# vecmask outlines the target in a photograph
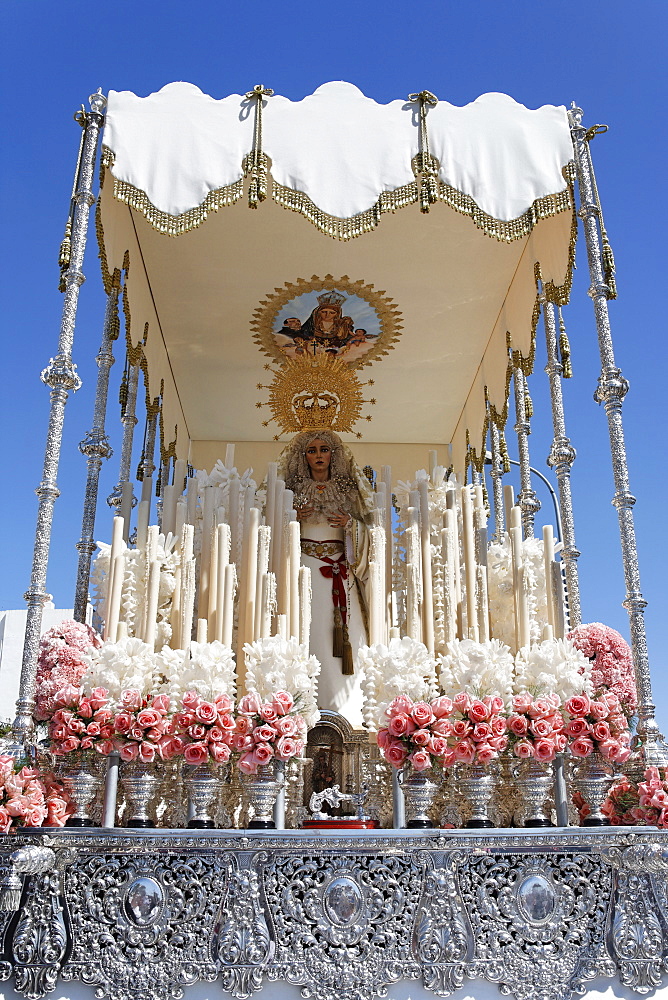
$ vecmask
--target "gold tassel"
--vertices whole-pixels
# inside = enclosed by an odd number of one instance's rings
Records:
[[[343,634],[342,670],[343,675],[352,676],[354,672],[352,649],[349,639],[347,626],[344,625],[342,630]]]
[[[344,638],[342,616],[339,608],[334,608],[334,619],[333,646],[332,655],[337,658],[342,658],[344,654]]]

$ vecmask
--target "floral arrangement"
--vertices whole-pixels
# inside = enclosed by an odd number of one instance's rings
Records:
[[[515,666],[514,689],[516,693],[528,692],[534,695],[557,694],[562,702],[583,691],[589,695],[593,693],[590,662],[571,640],[549,639],[523,648],[516,655]]]
[[[68,685],[78,687],[92,663],[95,652],[102,644],[100,637],[90,626],[67,619],[48,631],[41,637],[36,678],[36,702],[35,715],[38,720],[44,721],[50,718],[55,710],[55,696]]]
[[[486,695],[482,698],[475,697],[466,691],[460,691],[452,698],[453,714],[451,718],[452,734],[452,763],[474,763],[487,764],[498,757],[507,747],[505,707],[503,698],[497,695]]]
[[[611,825],[652,825],[664,829],[668,828],[668,771],[664,769],[663,776],[657,767],[649,765],[644,774],[644,780],[637,784],[625,776],[611,787],[607,797],[601,808],[603,813],[607,816]],[[587,815],[588,807],[583,802],[580,807],[581,818]]]
[[[631,717],[635,712],[637,705],[637,694],[631,648],[620,633],[613,629],[600,623],[596,622],[579,626],[568,634],[573,644],[591,662],[591,682],[595,693],[605,688],[616,694],[626,715]]]
[[[507,717],[507,729],[509,741],[513,754],[520,759],[532,758],[541,762],[548,762],[554,760],[557,753],[565,750],[567,743],[567,737],[564,732],[564,721],[560,710],[561,700],[557,694],[548,694],[543,697],[535,697],[525,692],[512,697],[513,712]]]
[[[449,718],[453,709],[453,702],[444,696],[428,701],[413,702],[407,695],[398,695],[384,711],[388,720],[385,727],[378,729],[377,740],[382,756],[397,769],[409,762],[416,771],[422,771],[437,764],[443,767],[452,763],[452,753],[447,739],[453,734]]]
[[[164,760],[170,760],[175,754],[177,749],[174,745],[169,714],[170,700],[167,695],[162,694],[152,697],[143,695],[140,690],[127,689],[122,692],[120,699],[120,709],[113,715],[113,726],[114,730],[113,747],[118,750],[121,760],[126,762],[138,759],[145,763],[151,763],[158,757]]]
[[[491,620],[494,624],[494,635],[511,648],[515,650],[515,614],[511,545],[509,535],[505,533],[502,541],[490,543],[488,551],[488,594]],[[525,570],[531,642],[540,642],[543,627],[548,620],[547,600],[542,539],[527,538],[522,541],[522,560]]]
[[[68,818],[75,811],[63,787],[51,773],[40,775],[36,769],[24,766],[18,769],[14,757],[3,755],[0,759],[0,833],[10,833],[21,827],[63,826]]]
[[[252,691],[243,697],[239,703],[235,729],[230,741],[233,749],[241,753],[237,763],[242,774],[256,774],[258,767],[266,765],[273,758],[282,761],[303,755],[308,726],[306,718],[296,710],[296,703],[291,694],[284,690],[278,690],[265,702],[257,691]]]
[[[139,692],[144,697],[151,695],[160,687],[162,662],[149,646],[138,638],[128,637],[115,642],[104,642],[99,650],[95,661],[86,675],[84,683],[87,690],[100,687],[107,690],[110,703],[117,708],[122,704],[122,694],[127,691]]]
[[[163,680],[163,687],[175,701],[181,700],[186,693],[194,691],[198,693],[207,701],[214,701],[218,695],[226,695],[231,703],[235,696],[236,680],[235,661],[233,651],[218,640],[206,643],[190,642],[187,650],[174,650],[166,646],[160,652],[155,654],[158,670]]]
[[[183,693],[180,710],[175,714],[171,728],[172,739],[170,751],[174,756],[182,754],[187,764],[199,765],[211,760],[217,763],[226,763],[231,756],[230,739],[236,728],[232,701],[226,694],[219,694],[211,701],[206,701],[195,689]]]
[[[315,656],[309,656],[307,646],[293,638],[285,639],[280,636],[265,638],[244,646],[246,669],[246,689],[259,699],[260,704],[272,704],[276,692],[287,692],[309,729],[318,722],[320,714],[317,704],[317,679],[321,666]],[[243,698],[238,710],[245,712],[241,707]]]
[[[103,688],[95,688],[86,696],[83,688],[67,685],[54,698],[54,710],[49,723],[50,750],[56,755],[66,755],[71,753],[95,750],[102,754],[108,754],[113,748],[113,713],[108,704],[108,692]]]
[[[612,692],[603,692],[599,699],[592,699],[585,693],[571,697],[564,705],[567,721],[564,731],[567,736],[570,753],[576,757],[585,758],[595,751],[614,763],[622,763],[627,760],[631,753],[630,745],[631,739],[627,719],[623,712],[618,697]]]
[[[466,691],[472,696],[479,699],[489,695],[499,696],[503,702],[510,702],[512,689],[514,662],[509,647],[497,639],[481,642],[466,639],[449,642],[447,655],[439,657],[440,671],[440,682],[443,693],[454,699],[455,695]]]
[[[357,668],[362,674],[361,682],[364,698],[364,714],[367,727],[370,731],[378,731],[387,725],[387,711],[398,696],[405,695],[413,702],[425,702],[435,697],[437,690],[435,671],[435,662],[424,644],[406,636],[392,639],[388,645],[380,644],[359,647],[357,655]]]

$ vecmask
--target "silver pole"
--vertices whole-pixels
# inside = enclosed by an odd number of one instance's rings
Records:
[[[139,360],[141,348],[139,346],[132,351],[128,351],[128,356],[130,361],[127,397],[121,418],[121,422],[123,426],[123,434],[119,472],[119,480],[114,489],[107,499],[107,504],[111,507],[115,507],[119,513],[122,499],[123,484],[129,481],[134,434],[134,429],[138,421],[136,415],[136,407],[139,373],[139,363],[133,364],[133,357],[136,352]]]
[[[583,111],[573,104],[569,112],[569,117],[576,161],[580,199],[579,214],[583,221],[591,283],[589,295],[593,302],[602,369],[594,396],[595,401],[604,404],[608,425],[615,492],[611,502],[617,508],[626,591],[623,603],[628,613],[638,698],[638,734],[641,745],[640,753],[644,762],[664,766],[668,765],[668,749],[658,728],[655,717],[644,620],[645,601],[641,593],[633,511],[635,497],[631,495],[622,418],[622,402],[630,386],[615,363],[608,309],[609,285],[605,280],[599,235],[599,209],[595,194],[595,182],[587,132],[582,124]]]
[[[516,418],[514,429],[517,435],[520,473],[520,491],[517,498],[517,504],[521,507],[524,538],[534,538],[534,516],[542,507],[531,485],[531,471],[528,438],[530,431],[530,425],[527,418],[526,401],[527,395],[525,377],[517,357],[514,353],[513,357],[514,373],[514,391]]]
[[[571,487],[571,467],[576,457],[576,452],[566,434],[565,417],[561,382],[563,367],[557,356],[557,333],[553,303],[548,300],[542,288],[539,297],[542,305],[547,349],[547,363],[545,369],[549,379],[553,426],[554,435],[547,463],[555,471],[559,494],[559,507],[561,518],[561,537],[564,547],[561,554],[565,573],[570,629],[582,624],[577,560],[580,554],[576,546]]]
[[[44,604],[51,598],[45,589],[54,505],[58,496],[57,477],[66,403],[70,391],[75,391],[82,385],[71,356],[79,291],[85,278],[82,269],[89,218],[89,210],[95,199],[92,187],[99,132],[104,120],[105,97],[99,92],[89,98],[91,112],[79,111],[74,117],[84,129],[84,143],[76,189],[70,264],[63,278],[65,287],[57,355],[41,373],[41,380],[51,388],[51,401],[42,479],[36,491],[39,500],[30,586],[25,596],[28,605],[17,713],[12,729],[17,742],[27,741],[34,729],[33,714],[36,672]]]
[[[118,300],[120,275],[116,272],[107,299],[101,345],[96,360],[99,367],[94,408],[93,427],[79,445],[79,449],[87,458],[87,475],[83,513],[81,538],[76,547],[79,552],[77,579],[74,604],[74,620],[85,622],[87,613],[91,558],[95,548],[94,533],[100,472],[103,460],[109,458],[113,453],[105,429],[105,425],[110,369],[114,362],[112,342],[118,337]]]
[[[504,533],[503,488],[503,465],[500,450],[500,443],[499,430],[493,419],[490,423],[491,453],[491,464],[490,475],[492,479],[493,487],[495,529],[492,540],[498,543],[502,541]]]

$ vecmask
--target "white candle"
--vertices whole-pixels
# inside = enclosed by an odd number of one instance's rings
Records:
[[[447,510],[452,512],[452,529],[454,584],[455,591],[454,596],[456,612],[456,625],[457,637],[461,639],[465,638],[464,630],[465,614],[462,599],[460,554],[460,534],[459,530],[460,516],[457,506],[457,490],[453,488],[446,491],[446,504]]]
[[[226,445],[225,460],[225,467],[228,469],[232,469],[234,466],[234,461],[235,447],[234,443],[229,443]]]
[[[523,565],[521,527],[515,526],[510,529],[513,569],[513,582],[516,604],[516,630],[518,649],[528,646],[530,635],[525,573]]]
[[[211,565],[211,556],[213,521],[214,497],[212,487],[208,486],[203,489],[202,496],[202,519],[200,565],[199,597],[198,608],[200,617],[204,617],[208,614]]]
[[[442,541],[444,556],[444,601],[445,605],[444,636],[446,644],[455,640],[457,633],[457,601],[455,581],[455,563],[458,559],[456,525],[456,512],[449,508],[445,513],[446,526],[442,532]]]
[[[554,639],[554,630],[552,624],[544,624],[542,632],[542,641],[550,641]]]
[[[301,644],[305,645],[308,651],[310,640],[311,612],[312,591],[311,590],[311,571],[309,567],[301,566],[299,572],[299,640]]]
[[[223,522],[217,525],[216,532],[217,537],[216,552],[217,556],[216,575],[216,581],[217,604],[214,636],[216,640],[223,642],[225,607],[225,572],[229,562],[230,534],[229,524]]]
[[[116,642],[128,637],[128,627],[126,622],[121,620],[118,623],[116,634]]]
[[[429,467],[430,477],[433,483],[434,479],[434,475],[438,464],[438,456],[436,450],[429,450]]]
[[[150,509],[150,503],[145,500],[141,500],[138,506],[137,519],[137,537],[136,546],[140,551],[146,546]]]
[[[181,612],[182,590],[182,567],[180,562],[176,567],[174,573],[175,584],[172,599],[172,603],[170,617],[170,621],[172,628],[172,634],[170,642],[170,647],[174,649],[181,649]]]
[[[112,526],[112,538],[109,556],[109,567],[107,583],[107,589],[104,614],[105,622],[109,621],[111,606],[111,597],[114,583],[113,579],[116,558],[124,548],[123,533],[124,535],[124,519],[119,516],[114,516]],[[105,637],[112,638],[111,634],[107,635],[105,630]]]
[[[287,639],[287,625],[286,616],[283,614],[279,614],[277,617],[277,633],[281,638]]]
[[[283,480],[277,479],[275,484],[274,499],[274,521],[272,525],[272,556],[271,569],[276,578],[277,584],[277,599],[279,596],[281,573],[281,555],[283,543],[284,515],[284,500],[285,484]]]
[[[514,505],[514,493],[512,485],[506,483],[503,487],[504,515],[505,519],[505,527],[506,531],[509,531],[511,526],[510,513]]]
[[[120,514],[124,520],[124,525],[123,540],[127,543],[129,539],[131,520],[131,515],[133,503],[133,485],[131,481],[127,481],[122,484],[122,496],[120,510]]]
[[[275,526],[274,522],[275,506],[275,498],[277,474],[278,466],[276,462],[270,462],[268,468],[266,483],[265,524],[271,528],[271,534],[269,568],[273,568],[273,551]]]
[[[241,541],[239,527],[240,491],[241,485],[239,479],[232,479],[229,484],[229,520],[231,531],[231,561],[235,563],[240,564]]]
[[[241,659],[241,652],[245,643],[253,641],[253,633],[256,596],[256,575],[258,544],[259,512],[258,508],[252,507],[248,512],[247,526],[244,537],[244,552],[240,593],[239,626],[237,664]]]
[[[257,575],[256,588],[256,594],[258,598],[256,601],[253,634],[254,640],[264,636],[262,623],[265,610],[264,604],[265,598],[263,587],[263,579],[269,570],[269,562],[271,535],[271,528],[266,525],[260,525],[258,531],[258,555],[256,571]]]
[[[465,486],[461,490],[461,494],[464,546],[464,558],[466,574],[466,591],[467,621],[469,637],[479,642],[476,590],[477,564],[475,554],[475,544],[472,501],[470,488]]]
[[[206,619],[199,618],[197,622],[197,642],[205,644],[207,643],[208,635],[208,624]]]
[[[369,628],[369,645],[376,645],[380,640],[379,603],[378,587],[379,585],[378,570],[378,563],[374,560],[370,560],[368,564]]]
[[[175,518],[174,533],[177,539],[181,539],[182,530],[183,526],[186,522],[187,518],[187,502],[184,497],[180,497],[177,501]]]
[[[236,572],[235,565],[228,563],[224,569],[224,595],[222,643],[231,649],[233,640],[234,610],[234,598],[236,587]]]
[[[124,552],[120,551],[114,558],[114,568],[112,582],[112,590],[109,605],[109,614],[106,631],[106,636],[113,641],[116,639],[117,630],[120,614],[121,599],[124,576],[125,559]]]
[[[153,495],[153,476],[148,476],[143,479],[142,483],[141,500],[151,502]]]
[[[194,614],[196,575],[196,564],[194,558],[190,558],[182,564],[182,589],[180,639],[182,648],[187,648],[191,640]]]
[[[418,485],[420,501],[421,536],[423,604],[423,641],[429,651],[434,653],[434,632],[432,576],[430,530],[430,520],[428,500],[428,482],[422,478]]]
[[[554,542],[553,529],[551,525],[545,525],[543,528],[543,551],[547,615],[547,623],[554,627],[556,619],[555,614],[554,599],[552,583],[552,564],[554,560]]]
[[[157,559],[152,559],[149,564],[148,586],[147,590],[146,621],[144,640],[152,650],[154,649],[156,632],[159,593],[160,571],[160,565]],[[149,529],[150,532],[154,526]]]
[[[394,541],[392,523],[392,473],[390,465],[383,465],[381,469],[381,480],[385,486],[385,507],[384,520],[386,551],[386,566],[385,570],[387,594],[387,628],[393,627],[394,619],[393,584],[393,571]]]
[[[270,633],[271,623],[271,615],[269,607],[270,601],[269,589],[270,583],[270,576],[269,572],[265,572],[261,577],[260,594],[260,600],[257,605],[256,610],[260,610],[260,625],[257,637],[263,639],[268,637]]]
[[[185,482],[187,474],[187,462],[182,459],[175,460],[173,483],[177,497],[179,497],[183,494],[185,487]]]
[[[290,613],[290,636],[298,639],[300,631],[299,621],[300,617],[299,608],[299,573],[301,561],[300,526],[297,521],[290,521],[288,525],[288,537],[290,562],[289,567]]]
[[[194,525],[196,519],[196,515],[198,491],[198,481],[195,477],[188,478],[187,489],[187,522]]]
[[[510,528],[521,528],[521,509],[518,505],[514,505],[510,510]]]
[[[212,636],[216,638],[217,630],[218,582],[218,534],[216,525],[216,530],[212,530],[211,539],[210,565],[209,574],[209,590],[207,619]]]

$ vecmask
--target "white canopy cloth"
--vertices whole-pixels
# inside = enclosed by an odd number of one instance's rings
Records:
[[[110,92],[104,137],[106,173],[100,204],[101,241],[107,274],[129,262],[127,294],[133,344],[138,343],[148,322],[147,353],[152,396],[164,379],[165,443],[179,425],[177,451],[182,457],[200,441],[269,442],[277,428],[261,426],[267,412],[256,409],[264,360],[250,330],[258,305],[287,284],[329,276],[374,287],[394,305],[401,334],[388,353],[363,371],[375,380],[373,422],[363,427],[365,442],[439,445],[451,442],[457,467],[464,464],[467,429],[472,445],[480,449],[485,418],[485,389],[499,413],[506,403],[507,340],[525,355],[530,351],[536,294],[535,267],[567,297],[572,261],[573,205],[564,170],[573,155],[565,108],[548,106],[531,111],[502,94],[486,94],[462,109],[441,101],[427,111],[428,150],[438,161],[438,201],[423,215],[412,160],[420,150],[419,104],[399,100],[381,106],[348,83],[327,83],[298,103],[273,95],[263,102],[262,150],[270,157],[269,195],[253,212],[244,200],[244,158],[254,149],[255,101],[236,94],[216,101],[189,83],[173,83],[144,99],[128,92]]]

